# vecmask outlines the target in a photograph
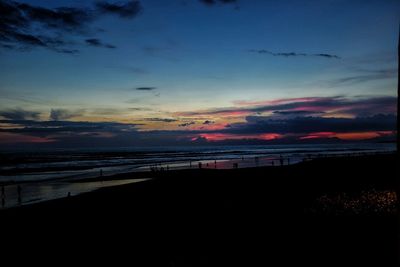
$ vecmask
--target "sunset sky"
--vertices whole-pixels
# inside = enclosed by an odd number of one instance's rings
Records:
[[[209,144],[227,141],[240,143],[289,141],[298,142],[336,138],[351,141],[391,137],[395,129],[397,94],[397,48],[400,13],[400,2],[395,0],[167,0],[115,1],[42,0],[18,1],[0,0],[0,146],[13,147],[28,145],[41,146],[80,146],[174,145]]]

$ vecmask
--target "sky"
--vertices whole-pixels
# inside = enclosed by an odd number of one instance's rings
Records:
[[[285,142],[381,140],[393,137],[396,126],[397,80],[397,46],[399,35],[400,1],[392,0],[152,0],[130,1],[0,0],[0,145],[4,147],[69,147],[161,145],[228,144],[263,144]]]

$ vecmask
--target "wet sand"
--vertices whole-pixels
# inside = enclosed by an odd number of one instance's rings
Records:
[[[324,266],[330,264],[363,266],[367,265],[384,266],[396,266],[398,251],[397,212],[393,207],[393,198],[385,201],[385,197],[396,198],[398,170],[395,154],[371,156],[318,159],[294,165],[224,170],[204,169],[156,172],[154,179],[144,182],[101,189],[77,196],[1,211],[0,218],[2,229],[7,229],[4,243],[16,243],[19,248],[33,248],[38,240],[46,241],[45,251],[72,241],[73,246],[68,246],[68,255],[78,256],[89,248],[96,250],[96,259],[121,260],[126,260],[134,266],[272,266],[309,264]],[[360,203],[366,206],[361,214],[351,206],[330,204],[329,210],[321,207],[321,198],[343,199],[342,194],[356,198],[367,192],[367,200]],[[114,178],[128,178],[128,173]],[[334,211],[339,209],[345,209],[339,213]]]

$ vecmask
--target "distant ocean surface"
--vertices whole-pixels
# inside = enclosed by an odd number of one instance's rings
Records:
[[[107,176],[122,173],[142,171],[150,171],[151,168],[178,169],[198,167],[200,162],[203,168],[232,168],[234,163],[239,167],[263,166],[267,165],[278,164],[281,158],[289,159],[287,163],[293,164],[306,158],[321,155],[333,155],[361,153],[389,152],[396,150],[396,143],[357,143],[355,144],[317,144],[253,146],[216,146],[194,147],[141,147],[101,148],[49,151],[44,151],[29,152],[25,151],[11,152],[0,152],[0,183],[15,183],[61,179],[68,180],[87,178],[95,178],[101,175]]]

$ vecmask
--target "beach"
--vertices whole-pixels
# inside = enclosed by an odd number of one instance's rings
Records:
[[[321,158],[288,166],[273,166],[224,170],[212,169],[191,169],[154,172],[152,179],[136,183],[104,188],[75,196],[0,211],[0,218],[4,229],[11,229],[10,240],[24,236],[36,241],[43,233],[56,232],[50,240],[56,244],[69,240],[75,240],[73,251],[89,246],[110,255],[117,252],[122,253],[138,266],[228,266],[234,264],[251,265],[270,264],[278,260],[280,265],[297,263],[320,264],[324,266],[331,263],[376,264],[383,266],[397,266],[397,197],[396,193],[398,172],[395,154],[350,157],[339,157]],[[134,178],[134,173],[110,178]]]

